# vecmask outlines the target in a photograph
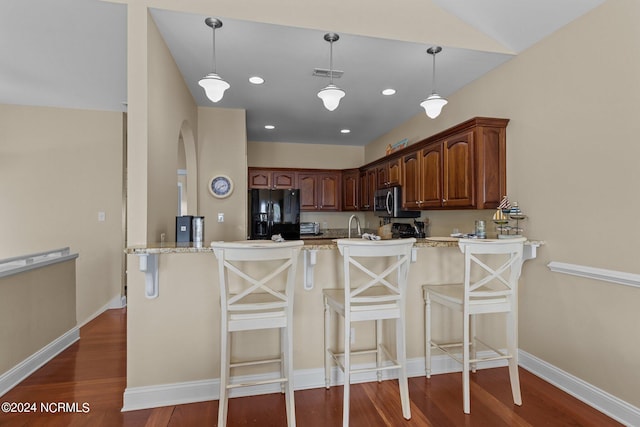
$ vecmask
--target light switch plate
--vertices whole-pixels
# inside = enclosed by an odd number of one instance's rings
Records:
[[[101,211],[99,211],[98,214],[98,221],[103,222],[106,220],[106,216],[105,212]]]
[[[218,222],[220,223],[224,222],[224,213],[219,212],[218,215]]]

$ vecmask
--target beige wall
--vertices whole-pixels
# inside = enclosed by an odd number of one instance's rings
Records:
[[[608,2],[452,96],[439,119],[431,121],[423,115],[417,116],[389,135],[367,146],[367,159],[389,142],[407,137],[414,141],[419,134],[428,135],[474,116],[506,117],[511,119],[507,132],[508,193],[529,216],[524,225],[528,236],[548,242],[539,252],[540,258],[525,265],[520,297],[520,348],[636,406],[640,406],[638,390],[640,366],[640,342],[637,338],[640,321],[640,292],[635,288],[552,273],[545,265],[552,260],[640,274],[636,251],[632,250],[640,201],[634,197],[640,177],[637,160],[640,156],[638,109],[640,102],[640,52],[637,47],[640,31],[636,21],[640,13],[640,3],[632,0],[617,0]],[[434,227],[438,228],[450,213],[429,213]]]
[[[200,215],[205,217],[205,240],[207,244],[214,240],[246,240],[247,206],[247,152],[245,111],[240,109],[230,109],[199,107],[198,112],[198,120],[199,150],[198,154],[199,168],[199,184]],[[210,179],[219,174],[228,175],[233,182],[234,190],[227,198],[219,199],[212,196],[208,189]],[[218,223],[218,213],[224,213],[224,223]]]
[[[344,169],[359,167],[364,164],[364,148],[359,146],[350,146],[327,144],[308,144],[261,142],[252,141],[247,144],[248,166],[253,167],[280,167],[301,168]]]
[[[0,207],[1,236],[0,258],[12,257],[69,246],[72,252],[80,253],[77,263],[77,320],[81,324],[122,292],[121,272],[123,239],[122,234],[122,160],[123,145],[122,113],[40,107],[0,105]],[[98,221],[98,212],[105,212],[105,222]]]
[[[178,155],[181,143],[181,130],[185,121],[190,124],[191,129],[197,130],[198,113],[195,103],[174,60],[151,17],[149,17],[148,34],[148,47],[149,87],[152,89],[148,91],[149,107],[147,189],[148,206],[147,217],[147,242],[159,242],[161,233],[165,233],[167,241],[175,241],[175,217],[178,213],[177,172],[179,165]],[[187,169],[188,179],[197,176],[197,172]]]
[[[70,260],[15,275],[0,278],[0,325],[4,325],[0,330],[0,375],[5,373],[72,329],[76,326],[76,260]]]

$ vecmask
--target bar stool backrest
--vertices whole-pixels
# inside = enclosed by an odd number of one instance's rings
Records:
[[[526,239],[525,237],[499,240],[460,239],[459,246],[465,257],[465,303],[480,302],[488,298],[499,297],[510,297],[516,292],[523,261],[523,244]],[[498,266],[494,266],[490,259],[481,255],[504,255]]]
[[[290,306],[290,300],[294,295],[295,276],[298,256],[304,241],[269,242],[250,241],[246,242],[218,242],[211,244],[219,261],[219,271],[220,293],[223,311],[236,312],[260,310],[282,309]],[[275,280],[286,273],[286,280],[283,288],[280,280]],[[267,297],[256,300],[255,294],[260,294]],[[233,281],[232,285],[231,275],[236,276]],[[256,264],[266,264],[260,267]]]
[[[336,242],[343,258],[344,272],[345,302],[347,307],[357,304],[388,302],[398,302],[405,291],[407,282],[411,252],[415,239],[404,239],[373,241],[353,239],[341,239]],[[361,272],[369,278],[360,281],[352,288],[354,284],[353,279],[357,272]],[[364,258],[379,258],[372,263],[379,268],[365,266]],[[368,292],[375,286],[381,287],[384,291]],[[386,262],[381,258],[386,258],[390,260]],[[379,274],[373,270],[378,271],[384,268]],[[395,272],[395,279],[390,278]]]

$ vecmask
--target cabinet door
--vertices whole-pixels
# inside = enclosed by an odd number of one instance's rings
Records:
[[[420,207],[421,199],[421,187],[420,162],[419,153],[417,152],[403,156],[402,161],[402,180],[403,184],[402,193],[402,205],[404,209],[416,209]]]
[[[421,205],[422,208],[428,208],[441,207],[443,202],[442,191],[442,178],[443,174],[442,170],[443,154],[442,156],[443,147],[443,143],[437,143],[432,146],[422,149],[419,154],[420,195]]]
[[[290,189],[295,188],[295,173],[292,171],[274,171],[272,177],[273,188],[278,189]]]
[[[377,176],[375,168],[371,168],[364,171],[360,172],[360,196],[359,200],[360,206],[360,210],[373,210],[374,195],[377,187]]]
[[[376,167],[377,183],[377,189],[384,188],[388,187],[389,183],[388,164],[386,163]]]
[[[314,211],[318,209],[317,202],[318,197],[317,190],[317,174],[313,173],[297,173],[297,187],[300,191],[300,209],[306,211]]]
[[[270,189],[272,184],[271,180],[272,176],[271,171],[264,170],[251,169],[249,172],[248,181],[248,185],[249,189]]]
[[[401,185],[401,177],[402,159],[398,158],[389,162],[387,167],[388,171],[388,185],[390,186]]]
[[[444,156],[443,179],[443,206],[448,207],[468,207],[473,206],[474,202],[473,195],[474,178],[473,163],[473,131],[469,131],[452,137],[445,140],[443,150]]]
[[[342,175],[342,211],[353,211],[358,210],[360,199],[360,172],[357,170],[344,171]]]
[[[317,205],[319,210],[327,210],[336,211],[340,210],[340,205],[341,201],[340,194],[340,187],[341,182],[339,173],[331,173],[329,174],[323,173],[319,175],[318,184],[319,185],[318,192],[318,196],[319,196]]]

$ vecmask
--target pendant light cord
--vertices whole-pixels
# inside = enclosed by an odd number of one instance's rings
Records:
[[[434,94],[436,93],[435,88],[435,72],[436,74],[435,59],[436,54],[435,52],[431,55],[433,56],[432,67],[432,94]]]
[[[330,80],[330,84],[333,84],[333,41],[330,41],[330,67],[329,72]]]
[[[212,51],[213,73],[215,74],[217,73],[216,68],[216,52],[215,33],[215,28],[212,27],[213,37],[212,35],[213,47]]]

